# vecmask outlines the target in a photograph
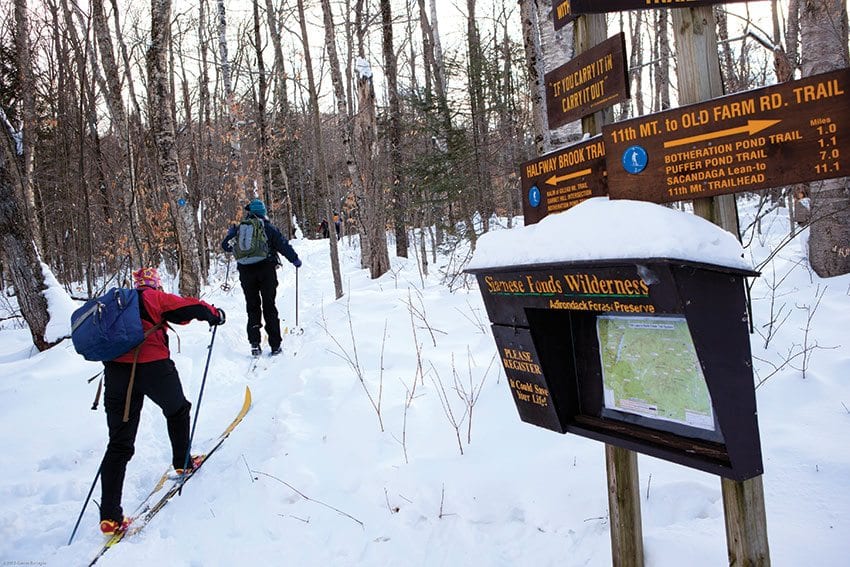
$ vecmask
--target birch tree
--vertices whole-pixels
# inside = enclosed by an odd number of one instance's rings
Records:
[[[183,181],[176,144],[174,124],[171,111],[171,93],[167,58],[171,41],[171,0],[151,0],[151,38],[147,53],[148,91],[149,106],[151,110],[151,126],[155,143],[163,190],[168,197],[169,208],[176,228],[180,272],[179,289],[181,294],[196,297],[200,294],[201,279],[200,253],[195,222],[196,214]]]

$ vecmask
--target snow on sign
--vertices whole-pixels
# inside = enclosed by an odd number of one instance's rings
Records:
[[[846,176],[850,170],[850,81],[850,68],[740,93],[609,125],[603,127],[610,197],[660,203],[765,189],[798,183]]]
[[[581,14],[598,13],[606,13],[619,11],[660,8],[686,8],[748,1],[746,0],[605,0],[565,0],[557,4],[556,11],[563,12],[565,18],[570,14],[574,17]]]

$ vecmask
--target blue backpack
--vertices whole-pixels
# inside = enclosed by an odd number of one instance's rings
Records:
[[[141,294],[137,289],[113,288],[100,297],[91,299],[71,315],[72,333],[72,340],[75,350],[88,361],[110,361],[130,351],[141,344],[146,336],[143,330],[139,303]]]

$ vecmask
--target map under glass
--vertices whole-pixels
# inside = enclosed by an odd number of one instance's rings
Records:
[[[597,316],[597,326],[603,377],[604,404],[606,408],[628,413],[682,424],[711,431],[715,429],[711,400],[686,320],[682,317]]]

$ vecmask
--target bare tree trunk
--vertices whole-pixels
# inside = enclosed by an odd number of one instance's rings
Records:
[[[199,81],[199,122],[203,125],[201,137],[205,139],[209,136],[209,128],[211,127],[210,110],[211,99],[209,89],[208,52],[206,32],[207,34],[206,0],[199,0],[198,31],[201,65]]]
[[[22,172],[24,168],[23,157],[22,132],[13,130],[2,108],[0,108],[0,146],[0,229],[0,259],[11,276],[21,314],[29,326],[34,345],[42,352],[54,344],[45,340],[45,333],[49,319],[48,304],[43,292],[46,288],[44,281],[44,276],[32,235],[28,232],[34,223],[19,222],[25,216],[15,189],[22,190],[20,186],[24,179]]]
[[[29,42],[30,36],[27,0],[15,0],[15,24],[16,32],[14,38],[19,67],[18,71],[22,97],[21,106],[23,127],[22,132],[23,138],[21,170],[22,177],[21,186],[23,201],[23,212],[26,218],[33,219],[32,228],[32,236],[38,248],[43,248],[40,217],[36,202],[33,184],[34,141],[36,129],[36,116],[34,83],[30,55],[31,51]]]
[[[300,24],[302,46],[308,80],[308,87],[309,101],[313,132],[316,146],[315,159],[318,180],[321,190],[320,201],[326,210],[325,213],[329,228],[334,225],[330,213],[329,197],[330,193],[328,169],[326,164],[323,139],[321,127],[321,118],[318,105],[318,94],[312,64],[312,60],[307,33],[303,0],[297,0],[298,19]],[[342,298],[343,294],[337,242],[335,238],[329,238],[331,263],[336,299]]]
[[[418,0],[420,27],[422,34],[423,65],[425,78],[425,83],[424,87],[425,95],[425,102],[427,106],[430,106],[432,99],[432,74],[433,70],[430,64],[431,59],[433,59],[433,51],[430,28],[425,7],[425,0]]]
[[[847,178],[841,178],[810,183],[811,213],[809,248],[809,261],[815,272],[822,277],[831,277],[850,273],[850,183]],[[846,0],[805,0],[800,20],[801,38],[801,68],[803,77],[850,66],[850,56],[848,52],[848,16]],[[848,128],[847,124],[838,124],[838,128]]]
[[[181,294],[196,297],[200,294],[201,283],[200,278],[201,270],[194,207],[191,202],[182,178],[176,144],[171,108],[167,57],[171,40],[171,0],[151,0],[151,39],[147,54],[148,90],[151,112],[151,122],[156,146],[163,189],[169,197],[169,205],[176,228],[179,251],[180,282],[179,289]]]
[[[393,40],[392,18],[390,0],[380,0],[382,24],[382,41],[384,65],[389,101],[389,129],[388,136],[391,177],[392,177],[392,207],[396,241],[396,256],[408,258],[408,242],[405,217],[406,204],[407,198],[401,173],[402,160],[401,153],[401,117],[397,79],[397,58],[394,51]]]
[[[365,192],[363,199],[359,202],[361,214],[362,230],[368,244],[366,251],[371,278],[375,279],[389,270],[390,264],[386,241],[386,215],[387,209],[386,194],[377,174],[377,126],[373,80],[371,70],[362,58],[356,72],[359,107],[355,122],[355,139],[359,155],[363,156],[364,165],[363,169]]]
[[[274,51],[274,59],[275,95],[275,100],[281,112],[285,113],[288,106],[288,95],[285,80],[284,59],[279,26],[275,9],[271,0],[265,0],[268,23]]]
[[[788,15],[786,23],[785,36],[785,51],[791,67],[791,75],[799,68],[799,44],[800,22],[800,0],[789,0],[788,5]]]
[[[242,166],[241,140],[236,113],[236,101],[233,91],[230,62],[226,35],[227,31],[227,21],[224,0],[217,0],[220,77],[224,94],[224,111],[229,122],[228,138],[229,142],[230,160],[227,173],[237,189],[243,189],[238,186],[241,182]],[[244,190],[247,197],[252,197],[254,192],[249,184],[245,184]]]
[[[525,51],[527,71],[529,75],[533,138],[537,155],[541,155],[550,149],[552,144],[550,131],[548,125],[545,104],[545,86],[542,81],[545,74],[540,46],[540,40],[537,4],[537,0],[520,0],[521,17]]]
[[[255,49],[257,62],[258,86],[257,124],[259,132],[258,164],[261,179],[265,180],[268,137],[265,118],[266,108],[267,83],[262,51],[262,35],[260,30],[259,1],[253,0],[254,36]],[[263,199],[268,203],[272,203],[270,184],[263,183]]]
[[[643,95],[642,72],[644,58],[642,36],[643,19],[646,13],[642,11],[629,12],[629,22],[634,16],[634,24],[631,28],[631,46],[630,65],[631,69],[630,78],[630,89],[632,93],[635,113],[635,116],[640,116],[645,113],[645,109]]]
[[[127,120],[122,97],[118,67],[114,56],[112,42],[104,10],[103,0],[92,0],[92,16],[93,26],[99,50],[101,63],[104,70],[105,83],[107,87],[104,92],[104,97],[113,119],[116,132],[125,132],[127,127]]]
[[[365,135],[356,136],[357,144],[352,144],[352,130],[346,95],[335,40],[335,29],[329,0],[322,0],[322,7],[324,18],[325,40],[337,108],[337,130],[341,139],[347,166],[358,208],[362,231],[361,236],[362,265],[370,269],[370,275],[374,279],[389,271],[389,260],[385,230],[387,214],[384,200],[374,201],[376,190],[380,194],[380,184],[374,174],[377,163],[377,156],[375,152],[377,129],[359,131]],[[371,98],[361,96],[358,114],[358,123],[362,115],[375,117],[375,103],[373,94]],[[372,78],[370,70],[364,77],[358,72],[358,93],[362,91],[361,82],[365,80],[371,85]],[[335,245],[336,239],[330,238],[331,246]],[[332,219],[327,218],[328,226],[332,226]],[[376,227],[380,230],[369,230]],[[363,5],[358,2],[358,8]]]
[[[491,215],[495,210],[492,196],[493,190],[490,180],[490,172],[487,166],[489,150],[489,134],[487,122],[487,107],[485,99],[485,79],[484,59],[479,32],[476,21],[476,0],[467,0],[467,23],[468,77],[469,93],[472,122],[473,145],[475,160],[475,205],[481,217],[484,232],[489,231],[489,220]]]
[[[128,90],[130,103],[132,110],[131,114],[135,114],[136,120],[140,118],[141,113],[140,108],[135,92],[134,81],[132,80],[131,65],[127,48],[120,25],[119,16],[119,9],[117,4],[117,0],[111,0],[116,38],[118,42],[124,67],[124,72],[125,84]]]
[[[669,74],[671,54],[668,31],[669,13],[667,10],[657,10],[657,25],[656,32],[658,35],[658,60],[655,65],[656,71],[656,89],[658,98],[657,111],[665,110],[670,108],[670,85]]]

